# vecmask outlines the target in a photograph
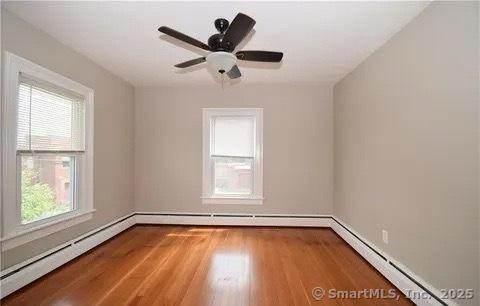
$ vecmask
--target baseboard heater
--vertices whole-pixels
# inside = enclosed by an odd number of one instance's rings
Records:
[[[114,237],[135,224],[135,212],[107,224],[76,238],[71,240],[43,253],[33,257],[23,262],[1,271],[0,276],[1,294],[0,299],[30,283],[48,273],[97,246]]]
[[[418,281],[413,277],[404,271],[391,261],[388,261],[388,263],[398,271],[401,273],[411,281],[421,288],[430,295],[441,304],[445,306],[449,306],[446,302],[439,297],[430,290],[424,286]]]
[[[299,219],[306,218],[329,219],[333,218],[331,216],[313,215],[255,215],[256,218],[295,218]]]
[[[333,217],[332,216],[332,220],[336,222],[337,224],[347,231],[358,240],[384,260],[388,262],[387,258],[382,254],[379,252],[368,243],[366,242],[361,238],[353,232],[348,228],[346,227],[341,223]]]
[[[211,215],[212,214],[198,213],[163,213],[147,212],[144,212],[140,213],[135,213],[135,215],[142,216],[146,215],[147,216],[183,216],[206,217],[210,217]]]
[[[334,225],[339,226],[360,243],[375,254],[380,262],[384,262],[427,293],[441,305],[449,306],[449,304],[425,286],[418,280],[380,252],[373,246],[332,216],[324,215],[285,215],[263,214],[233,214],[211,213],[170,213],[138,212],[126,216],[48,251],[22,263],[2,271],[0,278],[2,285],[2,298],[61,266],[67,262],[113,237],[135,224],[177,224],[175,222],[184,218],[193,218],[190,223],[177,223],[180,224],[193,224],[200,219],[199,225],[206,225],[205,221],[210,221],[212,226],[223,224],[215,222],[218,218],[221,222],[228,220],[232,221],[232,225],[277,226],[304,226],[331,227],[345,242],[353,247],[363,257],[368,260],[365,255],[360,252],[335,229]],[[162,223],[171,218],[173,223]],[[142,222],[142,217],[147,217],[146,222]],[[241,220],[249,220],[246,224]],[[261,222],[265,219],[269,222]],[[247,223],[251,221],[255,223]]]
[[[12,275],[17,273],[26,268],[44,259],[60,252],[66,249],[71,247],[76,244],[109,228],[114,226],[119,223],[125,221],[125,220],[134,216],[134,214],[131,215],[123,218],[112,223],[107,226],[97,229],[90,233],[77,239],[72,242],[70,242],[66,245],[39,257],[32,261],[27,263],[24,265],[17,268],[16,269],[5,274],[0,275],[0,281]]]
[[[39,258],[24,265],[15,269],[15,270],[9,272],[1,275],[0,277],[0,281],[6,279],[6,278],[11,276],[38,262],[64,250],[71,247],[72,245],[70,244],[66,246],[65,246],[50,252],[47,254],[40,257]]]
[[[325,215],[283,215],[261,214],[233,214],[211,213],[158,213],[143,212],[139,213],[135,213],[135,215],[140,216],[179,216],[186,217],[184,216],[193,217],[241,217],[262,218],[312,218],[327,219],[331,219],[333,216]]]
[[[163,224],[213,226],[264,226],[295,227],[330,227],[331,215],[302,215],[270,214],[218,213],[162,213],[138,212],[136,215],[136,222],[140,224]]]
[[[355,233],[345,226],[334,217],[332,215],[331,220],[334,222],[345,230],[356,239],[372,251],[379,257],[399,272],[406,277],[431,296],[438,302],[442,305],[449,306],[446,302],[430,290],[408,273],[406,272],[393,262],[388,259],[371,245],[364,240]]]

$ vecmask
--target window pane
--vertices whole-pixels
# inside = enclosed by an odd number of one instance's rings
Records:
[[[213,159],[214,167],[214,178],[215,194],[226,195],[234,195],[236,194],[241,195],[252,194],[253,190],[253,174],[252,167],[253,159],[247,158],[228,158],[218,157]]]
[[[21,78],[18,95],[18,107],[17,146],[18,150],[84,150],[84,100],[60,93],[61,89],[55,89],[48,85],[43,85],[35,81],[24,78]]]
[[[244,116],[232,117],[222,117],[214,117],[213,136],[213,155],[240,156],[254,157],[254,121],[253,117]]]
[[[24,155],[19,157],[21,158],[21,222],[24,224],[50,217],[73,210],[73,183],[75,164],[75,156],[43,155]]]

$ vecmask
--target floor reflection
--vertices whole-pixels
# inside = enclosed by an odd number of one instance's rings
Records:
[[[205,237],[208,235],[204,234],[198,234],[182,233],[170,233],[166,235],[169,237]]]
[[[221,232],[225,231],[225,229],[219,228],[195,228],[187,230],[190,232]]]
[[[246,288],[249,280],[250,264],[250,258],[249,254],[241,253],[232,253],[225,252],[214,254],[211,261],[210,285],[216,290],[241,290]]]

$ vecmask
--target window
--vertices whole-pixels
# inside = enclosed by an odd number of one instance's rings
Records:
[[[3,181],[4,186],[3,203],[3,226],[2,248],[10,248],[91,218],[93,210],[92,189],[93,137],[92,133],[93,113],[93,90],[12,54],[7,53],[5,58],[6,68],[5,87],[6,91],[3,134],[5,171]]]
[[[203,204],[259,204],[263,203],[262,146],[262,109],[250,109],[203,109],[203,116],[204,125],[203,138],[204,156],[203,169]]]
[[[20,72],[17,104],[17,160],[19,171],[18,177],[20,188],[19,204],[20,208],[20,224],[26,224],[75,210],[75,188],[70,189],[66,184],[75,181],[75,175],[76,161],[85,153],[84,138],[84,116],[85,104],[84,97],[65,92],[60,89],[30,78]]]

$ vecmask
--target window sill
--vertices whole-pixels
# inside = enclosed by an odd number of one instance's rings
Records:
[[[36,227],[10,233],[10,234],[0,239],[2,251],[8,250],[29,242],[43,237],[72,226],[86,221],[92,218],[95,209],[90,210],[76,213],[64,218],[56,220],[36,226]]]
[[[202,197],[202,204],[230,204],[251,205],[262,205],[264,200],[264,198],[263,197],[243,198],[221,197]]]

